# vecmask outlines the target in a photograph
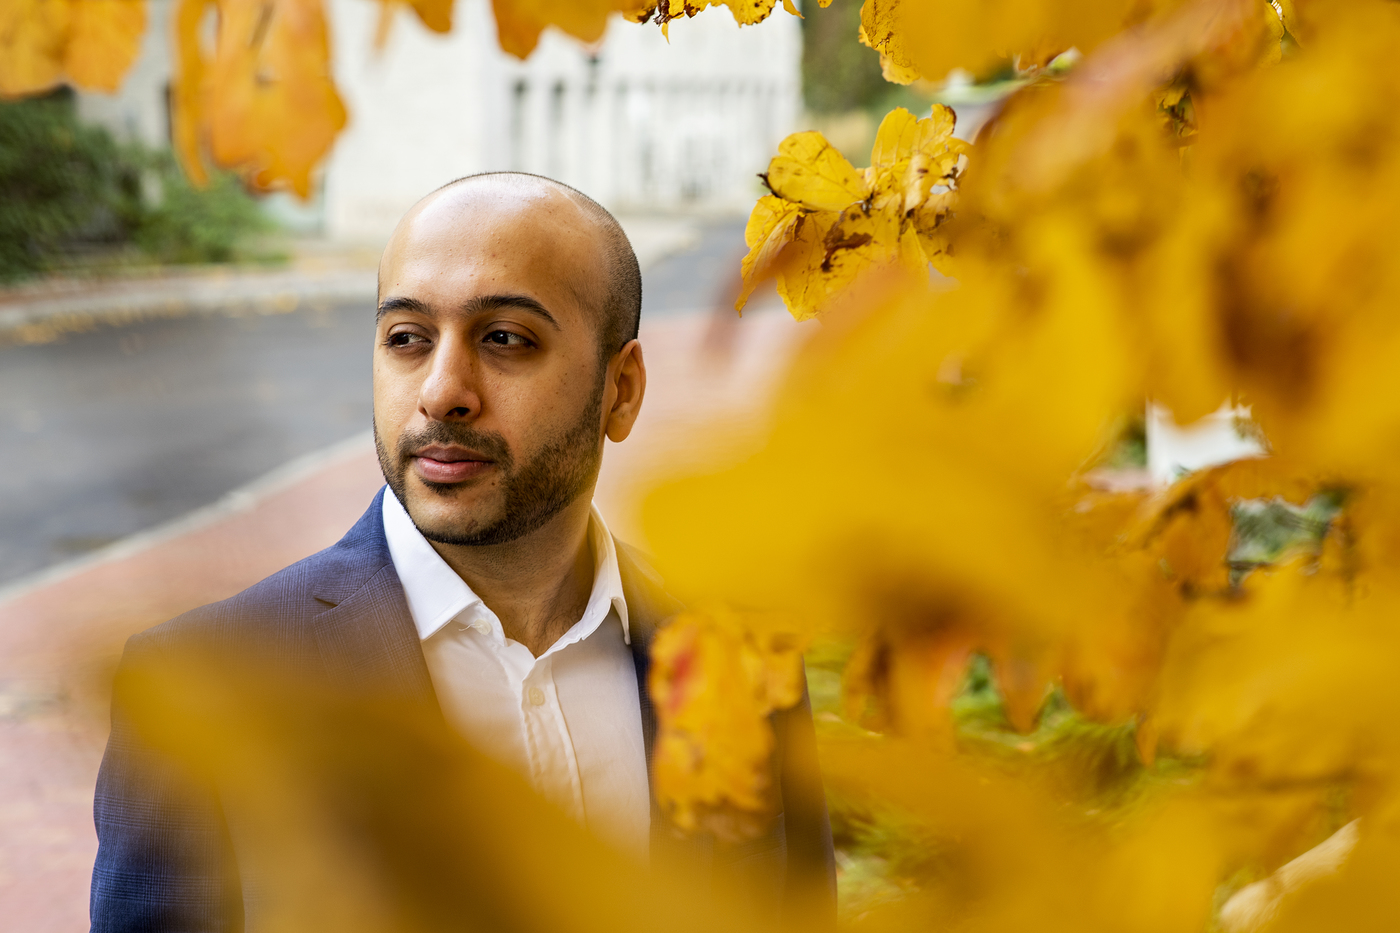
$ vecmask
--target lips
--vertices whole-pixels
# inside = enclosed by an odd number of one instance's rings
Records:
[[[459,483],[482,475],[494,466],[494,462],[485,455],[468,448],[453,446],[432,445],[420,449],[412,455],[413,466],[420,478],[427,482],[443,484]]]

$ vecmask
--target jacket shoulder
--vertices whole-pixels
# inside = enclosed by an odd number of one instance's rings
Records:
[[[384,538],[379,512],[382,491],[356,525],[336,544],[288,566],[231,597],[193,609],[132,637],[127,649],[176,647],[193,640],[208,639],[218,642],[228,638],[252,637],[262,639],[285,632],[303,629],[311,619],[340,603],[359,589],[391,560]]]
[[[684,610],[684,605],[667,591],[662,577],[644,554],[637,549],[615,538],[619,572],[633,628],[643,644],[648,643],[656,628]]]

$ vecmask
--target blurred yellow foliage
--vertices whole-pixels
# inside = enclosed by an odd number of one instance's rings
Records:
[[[1023,67],[1042,65],[1071,46],[1086,53],[1120,30],[1144,4],[1130,0],[1075,0],[1052,4],[1037,0],[996,0],[990,3],[967,0],[866,0],[861,11],[861,40],[879,52],[887,80],[907,84],[921,77],[939,81],[955,66],[980,72],[1000,58],[1013,58]]]
[[[726,609],[684,612],[658,633],[652,648],[653,665],[648,682],[659,724],[652,764],[661,806],[674,825],[684,831],[706,830],[723,840],[736,841],[752,836],[778,814],[777,789],[771,769],[774,733],[767,717],[773,710],[789,708],[801,700],[803,689],[801,647],[793,639],[761,635]]]
[[[0,4],[0,99],[47,91],[65,79],[84,89],[114,92],[139,51],[146,24],[146,0],[6,0]]]
[[[238,169],[255,189],[268,190],[285,185],[305,198],[311,193],[311,172],[330,147],[346,119],[346,112],[331,78],[328,34],[321,0],[178,0],[174,26],[179,40],[180,65],[172,92],[172,133],[178,155],[191,178],[202,183],[207,176],[205,154],[217,165]],[[213,48],[205,48],[203,33],[208,16],[214,16]]]
[[[1191,44],[1204,35],[1217,35],[1242,16],[1281,37],[1280,19],[1292,11],[1292,3],[1275,5],[1263,0],[1221,0],[1207,4],[1196,0],[1070,0],[1053,4],[1037,0],[998,0],[988,3],[965,0],[866,0],[861,11],[861,41],[879,52],[887,79],[904,85],[921,78],[939,82],[955,67],[979,73],[1007,60],[1023,71],[1037,72],[1059,55],[1072,49],[1084,55],[1105,46],[1109,58],[1125,47],[1138,47],[1133,37],[1149,36],[1156,45]],[[1219,48],[1213,52],[1228,55],[1231,50]]]
[[[197,806],[216,795],[219,818],[235,828],[232,852],[181,852],[186,867],[209,871],[212,858],[246,894],[222,920],[231,930],[246,926],[278,933],[331,929],[344,933],[568,930],[577,933],[644,933],[665,915],[667,929],[696,933],[759,930],[730,899],[700,888],[688,874],[640,865],[599,842],[562,812],[543,803],[523,778],[462,742],[434,706],[362,684],[347,690],[316,678],[271,674],[265,661],[224,640],[149,653],[123,666],[113,690],[123,726],[141,738],[154,791]]]
[[[949,928],[983,931],[1054,930],[1161,933],[1205,929],[1222,850],[1212,808],[1201,796],[1189,794],[1152,805],[1129,826],[1102,822],[1070,829],[1061,806],[1039,785],[990,769],[980,769],[905,741],[840,740],[827,744],[823,764],[832,785],[844,792],[883,800],[915,818],[927,830],[935,866],[932,882],[922,890],[870,913],[851,928],[884,931]]]
[[[899,805],[932,833],[929,881],[870,924],[1012,929],[1029,925],[1104,930],[1200,930],[1237,881],[1277,867],[1357,815],[1362,841],[1340,879],[1281,899],[1280,928],[1329,929],[1327,909],[1359,929],[1384,929],[1395,908],[1383,867],[1400,868],[1400,752],[1388,728],[1400,711],[1400,506],[1400,328],[1395,215],[1400,203],[1400,86],[1387,63],[1400,34],[1400,6],[1383,2],[1006,3],[1000,17],[977,4],[868,2],[863,31],[893,70],[927,77],[1010,53],[1033,81],[1012,97],[970,150],[943,155],[958,199],[943,201],[938,246],[910,262],[908,208],[879,141],[869,170],[855,170],[813,133],[788,138],[748,224],[747,283],[772,274],[794,318],[822,317],[780,390],[767,447],[736,467],[663,485],[646,505],[648,533],[678,593],[796,617],[796,632],[855,644],[844,670],[845,720],[887,733],[828,743],[825,760],[834,787]],[[989,659],[1002,713],[1030,763],[1052,694],[1086,719],[1126,729],[1155,784],[1105,832],[1093,807],[1025,764],[1010,783],[970,759],[954,713],[974,654]],[[1230,399],[1249,406],[1267,454],[1193,473],[1164,488],[1108,493],[1093,478],[1118,417],[1150,398],[1189,423]],[[1300,507],[1322,494],[1342,503],[1314,548],[1288,552],[1277,567],[1234,564],[1241,502],[1280,501]],[[1062,79],[1037,70],[1070,44],[1089,54]],[[926,269],[934,259],[949,287],[930,287]],[[951,877],[978,893],[960,898]]]
[[[500,48],[521,59],[527,58],[536,46],[543,30],[552,25],[583,42],[596,42],[602,38],[611,14],[618,13],[633,21],[642,22],[652,15],[653,5],[644,0],[493,0]]]

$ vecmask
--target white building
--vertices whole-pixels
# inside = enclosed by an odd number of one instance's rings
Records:
[[[301,220],[337,240],[381,242],[406,208],[427,191],[456,177],[480,171],[514,169],[549,175],[579,188],[620,213],[668,211],[747,212],[761,189],[756,176],[800,118],[800,23],[780,8],[763,24],[740,28],[722,7],[671,24],[669,44],[654,25],[637,25],[615,18],[603,40],[591,48],[550,29],[525,63],[498,49],[489,0],[456,0],[454,29],[446,36],[430,33],[406,9],[399,12],[384,49],[373,48],[380,4],[362,0],[328,0],[336,79],[351,116],[324,167],[321,190]],[[83,94],[83,115],[153,144],[168,140],[166,89],[170,74],[169,23],[171,0],[153,0],[144,52],[118,96]]]

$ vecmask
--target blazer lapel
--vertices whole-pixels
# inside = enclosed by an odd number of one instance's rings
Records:
[[[346,687],[380,690],[438,705],[417,632],[390,555],[382,523],[382,487],[363,516],[331,551],[336,559],[313,582],[313,593],[328,609],[313,620],[316,640],[325,667],[335,681]],[[646,759],[651,762],[656,732],[656,717],[648,688],[651,640],[657,627],[684,607],[664,590],[660,577],[631,547],[619,541],[616,545],[624,596],[627,601],[632,654],[637,677]]]
[[[389,552],[382,526],[382,488],[363,517],[333,550],[343,552],[337,566],[323,574],[313,587],[317,599],[331,608],[314,618],[313,625],[320,656],[334,685],[359,691],[374,692],[438,705],[415,626]]]
[[[631,547],[615,540],[616,550],[624,597],[627,603],[631,648],[637,676],[646,758],[649,765],[652,760],[657,721],[648,686],[651,641],[658,627],[683,609],[682,605],[665,591],[659,576]]]

